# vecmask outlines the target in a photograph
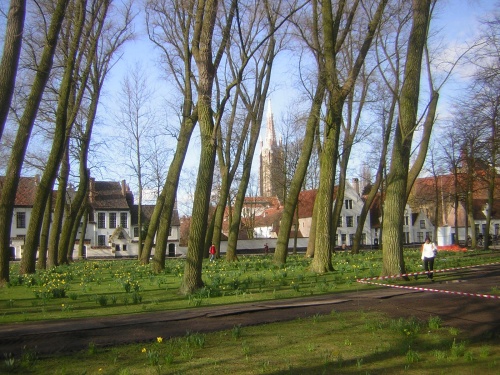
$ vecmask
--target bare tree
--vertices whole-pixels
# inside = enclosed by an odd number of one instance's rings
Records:
[[[344,2],[340,2],[336,10],[332,10],[332,3],[322,2],[322,19],[324,42],[325,70],[327,93],[327,111],[324,125],[322,149],[320,160],[320,185],[316,199],[317,211],[315,241],[315,253],[311,269],[319,274],[333,269],[331,262],[332,246],[332,208],[331,201],[333,196],[337,163],[339,151],[340,130],[342,119],[342,111],[345,100],[354,87],[356,81],[380,23],[387,1],[383,0],[376,5],[374,10],[363,9],[368,19],[366,26],[367,31],[361,38],[362,42],[354,60],[355,62],[343,82],[339,76],[338,53],[351,29],[354,18],[358,13],[359,2],[355,1],[349,9]]]
[[[2,194],[0,200],[0,284],[9,281],[9,253],[10,231],[13,212],[14,200],[18,185],[24,157],[38,109],[52,66],[53,58],[62,24],[65,14],[68,0],[59,0],[53,13],[47,35],[46,43],[40,59],[35,77],[33,81],[24,112],[19,121],[19,125],[16,137],[12,149],[7,168],[6,178],[2,187]]]
[[[11,0],[7,20],[6,32],[2,57],[0,64],[0,139],[1,139],[9,111],[11,101],[14,90],[18,65],[21,52],[22,40],[24,26],[24,22],[26,10],[26,0]]]
[[[121,91],[118,99],[120,112],[116,120],[125,133],[121,140],[125,149],[129,151],[129,162],[125,164],[132,172],[137,181],[138,193],[138,198],[139,258],[140,260],[143,241],[142,220],[143,191],[145,175],[145,165],[152,156],[150,153],[148,145],[151,138],[155,138],[154,121],[153,111],[149,106],[153,99],[153,91],[146,75],[146,70],[140,64],[136,64],[134,68],[127,70],[131,73],[124,77],[121,86]]]
[[[180,130],[173,134],[178,142],[161,192],[158,198],[150,221],[141,256],[141,263],[148,264],[155,238],[157,239],[155,253],[153,260],[153,268],[157,273],[164,269],[166,245],[172,214],[175,204],[180,175],[188,149],[192,133],[198,121],[198,113],[195,103],[194,87],[196,87],[192,50],[190,44],[195,21],[194,12],[194,2],[185,2],[173,0],[147,2],[146,12],[149,38],[162,52],[165,70],[174,81],[178,92],[183,99],[179,117]]]
[[[410,32],[403,84],[399,101],[399,117],[395,135],[389,172],[387,179],[387,186],[385,199],[384,220],[384,228],[382,233],[383,253],[383,275],[391,275],[405,273],[405,268],[403,256],[403,220],[406,203],[409,192],[408,183],[411,180],[409,176],[409,166],[413,136],[417,122],[418,100],[420,92],[420,82],[422,62],[430,19],[432,0],[419,1],[414,0],[412,4],[412,14],[413,24]],[[429,118],[431,130],[434,119],[430,114]],[[432,99],[437,105],[437,94]]]

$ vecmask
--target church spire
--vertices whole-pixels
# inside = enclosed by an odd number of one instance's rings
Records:
[[[271,105],[271,101],[272,100],[268,99],[267,123],[266,134],[265,143],[264,147],[268,149],[272,149],[276,144],[274,125],[272,109]]]

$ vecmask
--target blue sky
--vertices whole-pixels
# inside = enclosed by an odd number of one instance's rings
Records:
[[[156,64],[156,53],[145,35],[143,23],[143,17],[138,17],[136,28],[138,36],[136,41],[130,42],[124,50],[122,58],[112,72],[106,85],[100,112],[100,129],[95,134],[116,134],[115,125],[108,115],[114,106],[115,98],[121,82],[129,67],[133,66],[139,60],[147,70],[152,83],[158,93],[158,97],[165,95],[167,85],[160,77]],[[494,9],[498,8],[499,1],[495,0],[440,0],[438,11],[433,22],[433,30],[439,29],[450,49],[442,52],[448,52],[463,45],[476,36],[479,30],[478,25],[478,17],[490,15]],[[274,76],[276,90],[271,95],[272,104],[275,121],[280,121],[282,115],[293,100],[295,91],[293,87],[293,68],[287,64],[290,56],[282,56],[278,71]],[[440,117],[446,116],[446,109],[461,83],[463,77],[458,73],[466,71],[466,69],[460,69],[448,86],[443,89],[441,97]],[[120,166],[120,155],[118,151],[115,158],[110,157],[108,168],[110,173],[102,179],[115,180],[127,179],[133,188],[133,183]],[[193,147],[185,169],[195,169],[197,162],[197,151],[198,138],[196,134],[193,138]],[[0,0],[0,10],[4,11],[8,9],[8,0]],[[0,42],[3,42],[4,24],[4,18],[0,22]],[[261,127],[265,131],[265,120]],[[169,148],[176,147],[174,142]],[[266,135],[262,133],[261,138]],[[32,5],[31,1],[27,2]]]
[[[453,54],[469,41],[475,38],[479,31],[477,19],[483,15],[489,15],[499,2],[495,0],[441,0],[433,21],[432,29],[440,31],[440,36],[447,45],[442,54]],[[142,24],[143,20],[138,18],[137,31],[139,35],[136,41],[130,43],[125,50],[121,61],[111,75],[111,80],[108,84],[106,98],[112,101],[117,85],[121,80],[128,67],[132,66],[136,61],[140,61],[150,72],[150,77],[158,91],[159,96],[163,93],[166,86],[161,80],[158,71],[155,66],[156,62],[156,53],[146,38]],[[293,100],[295,90],[293,86],[292,70],[288,64],[289,56],[282,56],[277,73],[273,76],[276,90],[270,95],[275,121],[279,121],[282,115]],[[446,117],[446,112],[453,97],[463,82],[463,78],[460,74],[465,69],[457,69],[456,73],[453,78],[442,90],[441,95],[440,118]],[[186,162],[186,169],[193,173],[197,164],[197,153],[198,137],[196,133],[193,138],[193,144],[190,156]],[[123,171],[117,170],[117,178],[130,178],[122,175]],[[262,125],[261,139],[265,136],[265,120]],[[355,162],[352,168],[358,168]],[[258,166],[254,166],[255,173]]]

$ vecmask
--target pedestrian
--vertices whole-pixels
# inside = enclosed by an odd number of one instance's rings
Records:
[[[433,274],[434,260],[437,253],[437,248],[434,243],[431,242],[429,237],[426,238],[421,250],[422,254],[421,259],[422,259],[424,268],[427,273],[427,277],[433,282]]]
[[[267,255],[269,251],[269,248],[267,243],[265,243],[264,248],[265,255]]]
[[[210,261],[214,261],[215,260],[216,248],[214,244],[212,242],[212,244],[209,249],[210,257]]]

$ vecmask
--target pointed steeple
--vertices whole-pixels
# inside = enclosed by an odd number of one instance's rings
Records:
[[[272,149],[276,144],[276,140],[274,126],[273,116],[271,104],[271,100],[269,98],[268,101],[267,122],[266,132],[266,136],[264,144],[264,148],[268,149]]]

